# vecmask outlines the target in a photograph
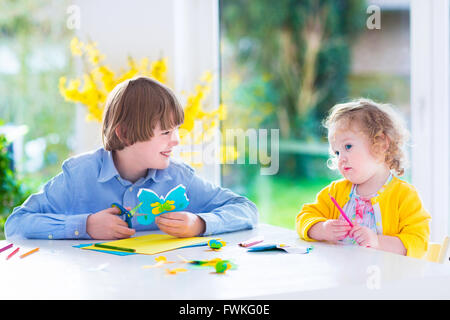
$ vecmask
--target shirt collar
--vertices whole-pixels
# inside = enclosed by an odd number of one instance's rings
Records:
[[[169,173],[169,168],[165,168],[167,169],[149,169],[147,176],[147,177],[151,178],[156,182],[160,182],[165,181],[173,179],[172,178]]]
[[[112,153],[111,151],[106,151],[106,149],[103,153],[101,166],[100,171],[98,178],[98,182],[105,182],[117,176],[119,176],[119,174],[114,164]]]
[[[115,177],[120,177],[120,176],[114,164],[112,153],[111,151],[104,151],[102,158],[102,162],[100,172],[98,178],[98,182],[106,182],[110,180]],[[146,176],[136,181],[136,184],[141,185],[145,183],[150,179],[156,182],[160,182],[170,180],[172,179],[168,171],[168,168],[162,170],[154,169],[149,169]]]
[[[389,186],[393,184],[389,183],[393,180],[394,176],[390,173],[386,181],[382,187],[372,196],[369,198],[374,199],[375,199],[385,191],[385,189]],[[356,188],[357,186],[356,184],[352,184],[352,185],[348,198],[352,198],[354,194],[355,195],[359,197],[360,197],[357,192]]]

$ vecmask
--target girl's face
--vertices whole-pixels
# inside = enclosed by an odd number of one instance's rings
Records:
[[[371,144],[365,133],[356,125],[348,125],[345,123],[337,122],[334,126],[330,128],[329,135],[329,141],[331,149],[337,158],[338,169],[345,178],[354,184],[362,184],[369,181],[373,177],[382,172],[386,172],[386,166],[384,162],[384,155],[375,156],[371,151]]]

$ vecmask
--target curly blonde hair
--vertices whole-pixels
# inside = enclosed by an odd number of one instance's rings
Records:
[[[377,103],[369,99],[361,98],[350,102],[335,105],[330,111],[329,115],[325,120],[323,124],[328,130],[338,122],[342,124],[344,120],[349,128],[352,125],[356,124],[368,138],[371,143],[373,154],[378,155],[384,152],[384,159],[390,170],[395,172],[398,176],[402,176],[405,170],[406,160],[405,154],[402,148],[408,139],[409,134],[403,122],[390,105]],[[328,164],[331,169],[336,168],[336,157],[330,150],[332,164]],[[388,147],[386,151],[381,148],[388,141]]]

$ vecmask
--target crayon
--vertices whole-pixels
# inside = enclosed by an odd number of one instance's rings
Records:
[[[344,218],[349,224],[353,229],[354,226],[343,210],[339,205],[335,199],[329,194],[328,194],[335,206],[337,207],[341,214]]]
[[[10,258],[16,254],[19,250],[19,248],[16,248],[14,251],[7,256],[6,260],[10,259]]]
[[[116,247],[116,246],[109,245],[98,243],[94,244],[95,247],[110,249],[122,251],[131,252],[136,252],[136,250],[131,248]]]
[[[33,253],[38,251],[39,249],[40,248],[36,248],[34,249],[29,251],[21,255],[20,258],[23,258]]]
[[[0,249],[0,253],[12,247],[14,245],[12,243]]]

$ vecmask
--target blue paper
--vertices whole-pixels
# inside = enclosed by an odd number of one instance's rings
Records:
[[[92,251],[95,251],[107,253],[122,256],[132,255],[136,254],[136,253],[121,251],[112,251],[97,249],[92,249]],[[94,243],[89,243],[91,244],[82,244],[71,246],[77,248],[81,248],[94,245]]]
[[[95,251],[112,254],[121,256],[134,255],[138,253],[116,251],[103,250],[99,248],[100,249],[90,249],[91,251]],[[207,244],[207,242],[202,242],[204,243],[195,244],[182,247],[181,247],[178,249],[185,248],[195,247],[202,246],[206,246]],[[94,243],[90,243],[88,244],[84,244],[74,245],[71,247],[80,248],[81,248],[94,245]]]
[[[139,190],[138,195],[139,200],[142,204],[139,209],[139,213],[137,216],[138,223],[145,225],[149,225],[154,221],[155,217],[167,212],[176,211],[180,211],[186,208],[190,204],[186,194],[186,189],[184,185],[180,184],[168,192],[166,196],[158,196],[153,190],[144,188]]]
[[[292,253],[305,254],[309,253],[313,248],[312,246],[293,246],[282,244],[265,244],[263,245],[255,246],[246,250],[249,252],[267,251],[274,250],[279,250],[284,251],[288,253]]]
[[[248,252],[264,251],[277,250],[283,250],[276,244],[264,244],[266,245],[253,246],[253,247],[248,249]]]

